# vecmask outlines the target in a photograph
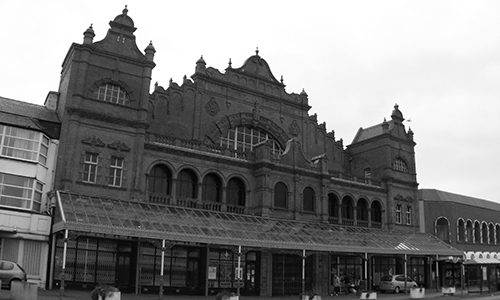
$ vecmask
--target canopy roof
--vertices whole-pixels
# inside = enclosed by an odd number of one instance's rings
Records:
[[[439,255],[458,255],[462,257],[463,253],[429,234],[381,229],[355,227],[269,218],[164,205],[144,202],[119,200],[95,196],[89,196],[63,191],[57,191],[58,208],[55,217],[53,231],[57,232],[65,229],[92,234],[105,234],[173,241],[267,248],[360,253]]]

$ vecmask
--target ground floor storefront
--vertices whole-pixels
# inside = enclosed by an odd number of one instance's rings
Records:
[[[435,262],[442,256],[460,256],[461,252],[428,235],[379,229],[350,227],[321,223],[312,223],[208,211],[132,201],[123,201],[80,195],[62,191],[57,193],[58,208],[54,217],[49,288],[80,289],[92,289],[97,283],[117,286],[120,290],[135,293],[149,293],[191,295],[213,295],[223,289],[231,290],[243,295],[272,296],[297,295],[306,290],[311,290],[324,295],[333,293],[335,283],[333,279],[337,276],[361,289],[371,290],[376,289],[381,277],[388,274],[406,274],[416,280],[421,286],[432,287],[434,278],[432,271]]]

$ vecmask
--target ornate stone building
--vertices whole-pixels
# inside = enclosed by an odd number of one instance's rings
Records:
[[[54,198],[57,208],[53,229],[53,263],[50,271],[51,287],[93,287],[97,282],[117,285],[122,291],[211,295],[222,289],[238,289],[241,294],[268,295],[294,295],[305,289],[313,289],[322,294],[330,293],[333,274],[348,277],[367,286],[376,286],[382,274],[408,272],[423,284],[431,284],[429,265],[439,255],[462,255],[459,251],[433,237],[419,232],[419,221],[413,133],[405,128],[403,115],[396,104],[389,120],[359,131],[351,144],[347,146],[307,111],[311,108],[306,92],[288,93],[282,80],[276,79],[266,61],[256,52],[239,67],[233,67],[231,62],[223,72],[207,66],[202,56],[196,61],[194,74],[179,84],[172,82],[166,88],[156,84],[150,93],[155,50],[151,42],[142,53],[135,43],[135,26],[126,9],[113,20],[105,38],[95,43],[93,28],[86,29],[82,44],[72,44],[63,63],[57,110],[63,124]]]

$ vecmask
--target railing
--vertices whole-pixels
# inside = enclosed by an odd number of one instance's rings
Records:
[[[366,220],[357,220],[356,224],[357,224],[358,227],[369,227],[369,222]]]
[[[179,147],[198,151],[221,155],[238,159],[244,160],[255,161],[255,151],[243,151],[231,149],[226,148],[213,145],[208,145],[201,142],[202,141],[180,139],[172,137],[149,133],[146,133],[146,142],[150,144],[162,145]]]
[[[374,181],[370,178],[371,179],[362,178],[358,178],[355,176],[350,175],[348,174],[337,172],[330,172],[329,175],[333,178],[360,183],[366,184],[368,185],[381,186],[381,183],[379,182]]]
[[[354,219],[342,219],[342,225],[350,226],[354,226]]]
[[[226,207],[226,211],[231,213],[244,214],[245,214],[245,209],[247,209],[243,206],[231,205],[228,204]]]
[[[374,228],[382,228],[382,222],[376,222],[372,221],[371,223],[371,227]]]
[[[334,217],[330,216],[329,218],[328,216],[328,223],[331,224],[339,224],[339,219],[338,217]]]

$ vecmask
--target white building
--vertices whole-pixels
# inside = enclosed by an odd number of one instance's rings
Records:
[[[44,106],[37,105],[0,97],[0,258],[16,262],[26,270],[29,281],[39,283],[43,288],[46,284],[49,247],[50,228],[52,223],[50,198],[48,194],[52,190],[59,142],[60,123],[55,110],[55,94],[49,94]]]

